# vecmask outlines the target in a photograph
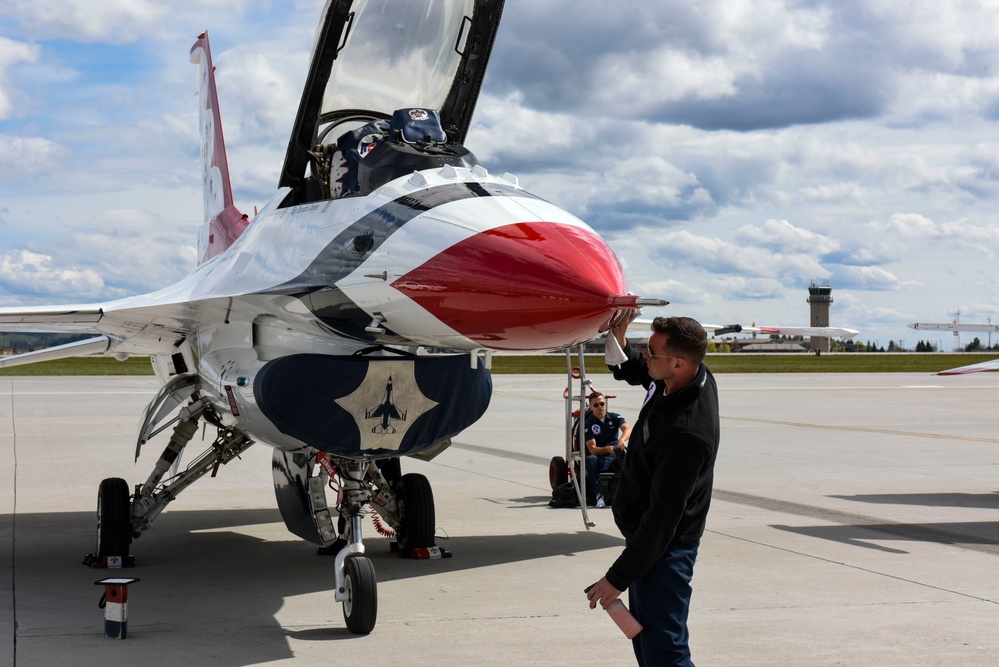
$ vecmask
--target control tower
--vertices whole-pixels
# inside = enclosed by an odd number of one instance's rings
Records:
[[[810,305],[810,326],[817,327],[829,327],[830,304],[834,301],[831,295],[831,285],[818,285],[814,282],[808,287],[809,295],[807,301]],[[810,350],[818,352],[828,352],[830,348],[830,337],[810,336]]]

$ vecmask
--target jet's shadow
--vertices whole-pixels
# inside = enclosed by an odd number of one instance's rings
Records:
[[[999,510],[999,492],[981,494],[959,493],[926,493],[904,494],[869,494],[848,496],[844,495],[834,495],[830,497],[839,499],[867,503],[878,504],[913,505],[918,506],[993,509]]]
[[[932,542],[940,544],[957,545],[966,549],[999,555],[999,522],[959,522],[955,523],[931,523],[919,524],[897,523],[870,523],[848,525],[802,526],[772,525],[776,529],[793,533],[896,554],[909,553],[902,549],[889,547],[878,543],[887,541],[908,542]]]
[[[872,521],[868,522],[827,526],[799,526],[773,525],[777,529],[809,536],[891,553],[909,553],[903,550],[879,544],[886,541],[915,541],[954,545],[981,552],[999,555],[999,522],[898,523]],[[914,493],[910,494],[886,494],[834,495],[829,497],[863,503],[980,509],[999,509],[999,493],[983,494],[953,493]]]
[[[11,557],[18,616],[18,636],[29,642],[59,627],[73,635],[94,637],[95,648],[113,644],[126,644],[114,654],[115,661],[146,655],[162,647],[177,657],[179,643],[186,659],[220,665],[239,665],[291,658],[287,636],[316,640],[365,639],[351,634],[344,628],[339,604],[333,601],[333,558],[317,556],[315,547],[286,533],[277,510],[246,509],[213,511],[174,511],[161,515],[155,527],[131,544],[137,567],[120,570],[91,569],[80,564],[85,553],[93,549],[95,536],[93,512],[0,515],[0,537],[11,531],[14,547]],[[454,557],[427,561],[404,559],[390,552],[388,538],[365,539],[367,555],[372,559],[380,583],[563,555],[567,556],[624,544],[623,540],[598,533],[581,531],[552,534],[458,536],[437,542]],[[102,613],[95,605],[102,591],[92,583],[107,576],[140,577],[130,595],[129,641],[99,643]],[[288,632],[274,618],[289,597],[329,592],[329,605],[314,622],[329,628]],[[247,628],[254,629],[252,647],[245,644]],[[190,638],[192,631],[210,636],[211,640]],[[275,540],[254,536],[265,532],[280,536]]]

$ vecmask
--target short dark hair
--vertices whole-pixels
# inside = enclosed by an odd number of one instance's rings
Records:
[[[594,391],[588,395],[588,401],[592,403],[595,399],[596,399],[605,395],[600,392],[596,391]]]
[[[666,347],[668,351],[693,363],[701,363],[706,355],[707,347],[707,338],[706,331],[700,323],[689,317],[657,317],[653,320],[652,327],[653,331],[667,336]]]

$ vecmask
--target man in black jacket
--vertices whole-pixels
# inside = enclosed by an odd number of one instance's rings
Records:
[[[625,336],[628,317],[611,330],[628,359],[613,369],[615,378],[649,389],[631,436],[628,455],[612,508],[616,524],[626,539],[625,549],[606,573],[587,593],[591,609],[598,603],[605,609],[628,588],[631,612],[645,629],[632,640],[638,664],[692,666],[688,642],[687,619],[691,592],[690,581],[711,498],[713,473],[720,433],[717,388],[713,375],[703,364],[707,343],[704,327],[689,317],[655,318],[647,351],[640,355],[628,346]]]

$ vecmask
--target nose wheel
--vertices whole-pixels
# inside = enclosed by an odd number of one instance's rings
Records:
[[[345,599],[342,604],[343,614],[347,629],[353,634],[367,634],[371,632],[375,625],[377,614],[377,584],[375,572],[372,562],[366,556],[353,556],[346,559],[344,578]]]

